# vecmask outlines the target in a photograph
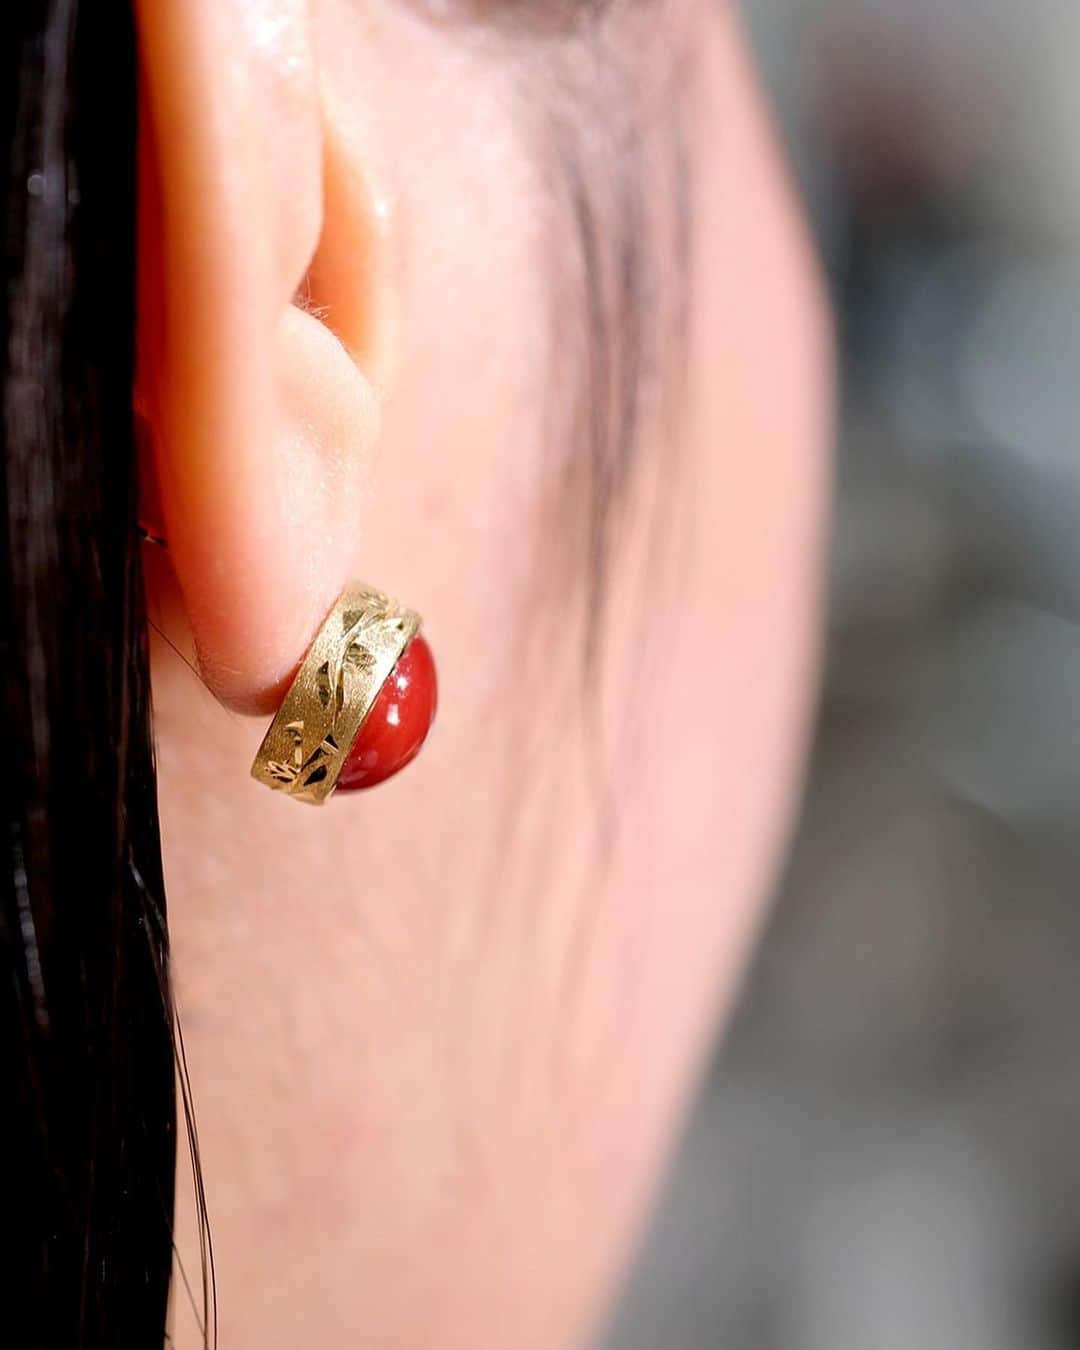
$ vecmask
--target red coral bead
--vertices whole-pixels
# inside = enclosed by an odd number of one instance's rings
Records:
[[[416,756],[429,733],[437,709],[437,678],[431,649],[422,635],[417,635],[404,651],[379,693],[348,755],[337,784],[337,791],[350,791],[374,786],[405,768]]]

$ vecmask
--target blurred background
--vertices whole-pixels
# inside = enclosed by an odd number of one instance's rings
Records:
[[[610,1339],[609,1350],[1064,1350],[1080,1347],[1080,4],[1064,0],[746,0],[744,4],[832,284],[844,359],[829,665],[803,821],[769,931],[679,1157],[650,1240]]]

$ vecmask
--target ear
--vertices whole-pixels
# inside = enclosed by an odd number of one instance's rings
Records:
[[[273,703],[344,584],[356,572],[359,506],[377,437],[378,409],[372,374],[385,357],[381,335],[389,326],[378,243],[387,219],[366,167],[334,131],[332,112],[323,107],[305,0],[137,0],[143,75],[143,140],[140,199],[140,403],[146,417],[165,535],[203,674],[213,691],[232,706],[256,710]]]

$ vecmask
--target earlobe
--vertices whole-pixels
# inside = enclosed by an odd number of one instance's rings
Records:
[[[233,707],[262,711],[273,704],[340,590],[357,570],[358,509],[378,435],[378,404],[368,359],[381,351],[375,277],[381,274],[378,257],[363,254],[365,240],[379,239],[381,226],[363,220],[365,192],[345,181],[349,161],[330,152],[305,6],[292,0],[145,0],[138,4],[145,116],[140,215],[140,398],[149,424],[165,531],[202,673],[214,692]],[[352,260],[337,240],[351,238]],[[327,157],[335,173],[323,179]]]

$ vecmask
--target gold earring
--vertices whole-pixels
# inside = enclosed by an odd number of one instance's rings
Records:
[[[419,633],[421,618],[365,584],[353,583],[343,592],[311,645],[257,753],[250,772],[259,782],[298,801],[321,806],[334,792],[372,786],[404,768],[416,756],[431,727],[437,705],[437,681],[430,647]]]

